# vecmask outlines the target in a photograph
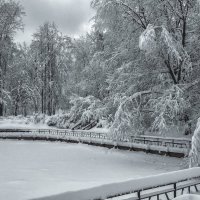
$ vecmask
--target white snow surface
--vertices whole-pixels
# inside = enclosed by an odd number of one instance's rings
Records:
[[[37,124],[31,123],[32,122],[27,123],[27,119],[25,118],[20,118],[22,119],[14,117],[12,118],[8,118],[0,119],[0,129],[51,129],[53,128],[45,124],[39,123],[41,124]]]
[[[182,195],[173,199],[174,200],[200,200],[200,195],[192,194],[185,194],[183,195]]]
[[[190,154],[190,166],[192,167],[196,166],[200,166],[200,118],[199,118],[197,123],[196,128],[194,132],[194,134],[192,138],[192,148]]]
[[[41,142],[1,140],[0,145],[0,199],[13,200],[25,200],[54,195],[72,191],[80,190],[111,183],[127,181],[133,179],[176,170],[182,168],[182,163],[183,159],[173,158],[156,155],[147,154],[140,152],[119,151],[112,149],[110,150],[103,148],[79,144],[74,144]]]

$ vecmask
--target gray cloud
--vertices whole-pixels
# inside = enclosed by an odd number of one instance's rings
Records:
[[[54,22],[56,23],[58,27],[62,32],[71,36],[75,36],[80,35],[88,30],[90,25],[89,21],[94,14],[94,11],[90,7],[90,0],[21,0],[21,4],[24,6],[26,14],[24,18],[24,25],[25,23],[24,33],[18,32],[16,40],[20,42],[24,41],[30,41],[32,35],[40,25],[47,21]]]

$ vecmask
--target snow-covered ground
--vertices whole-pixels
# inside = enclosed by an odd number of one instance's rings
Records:
[[[45,124],[39,123],[41,124],[36,124],[29,122],[27,124],[27,119],[25,118],[9,117],[11,118],[1,118],[0,121],[0,129],[49,129],[53,128]]]
[[[109,128],[99,128],[93,127],[95,128],[90,129],[90,131],[100,133],[109,133],[110,132]]]
[[[88,188],[108,183],[118,182],[161,173],[176,170],[183,167],[183,160],[181,159],[148,154],[143,153],[111,150],[79,144],[52,143],[44,142],[11,141],[10,141],[0,141],[0,199],[13,200],[23,200],[56,194],[68,191],[81,190],[79,189]]]
[[[175,200],[200,200],[200,195],[189,194],[185,194],[185,195],[180,196],[174,199]]]

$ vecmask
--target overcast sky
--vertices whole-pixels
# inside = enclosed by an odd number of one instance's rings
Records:
[[[24,42],[22,41],[30,42],[32,34],[36,31],[38,27],[47,21],[54,22],[56,23],[60,31],[67,35],[76,37],[85,33],[90,29],[91,24],[89,21],[94,14],[94,11],[90,7],[90,0],[19,0],[25,9],[26,15],[23,21],[25,25],[24,32],[18,32],[16,38],[16,42]]]

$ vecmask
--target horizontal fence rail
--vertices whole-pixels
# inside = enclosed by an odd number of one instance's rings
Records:
[[[181,171],[174,172],[170,172],[165,174],[157,175],[151,177],[145,178],[143,178],[143,185],[141,182],[137,183],[137,180],[135,181],[141,188],[137,189],[132,192],[126,192],[123,194],[119,194],[113,195],[105,199],[120,199],[119,196],[124,196],[122,200],[137,200],[146,199],[150,200],[153,198],[158,200],[160,199],[165,200],[163,199],[169,200],[186,193],[198,193],[200,190],[200,168],[192,168],[194,169],[179,170]],[[117,197],[118,198],[113,198],[113,197]]]
[[[191,139],[183,138],[170,138],[150,136],[143,135],[137,136],[133,136],[119,139],[119,141],[113,141],[109,136],[109,134],[103,133],[94,132],[85,130],[81,130],[59,129],[0,129],[0,138],[7,139],[19,139],[46,140],[55,141],[57,140],[62,141],[75,142],[79,142],[112,148],[113,147],[124,149],[143,150],[153,153],[171,152],[173,157],[173,152],[180,154],[175,157],[182,157],[188,154],[190,150],[191,146]]]
[[[63,193],[50,197],[44,197],[36,200],[48,200],[59,199],[82,200],[140,200],[144,199],[151,200],[170,200],[176,197],[186,193],[196,193],[200,191],[200,168],[199,167],[195,168],[177,171],[141,178],[119,183],[113,183],[82,190]]]
[[[162,137],[148,136],[143,135],[134,137],[132,137],[132,141],[135,142],[153,145],[164,146],[172,147],[185,148],[191,148],[191,139],[183,138],[168,138]]]

